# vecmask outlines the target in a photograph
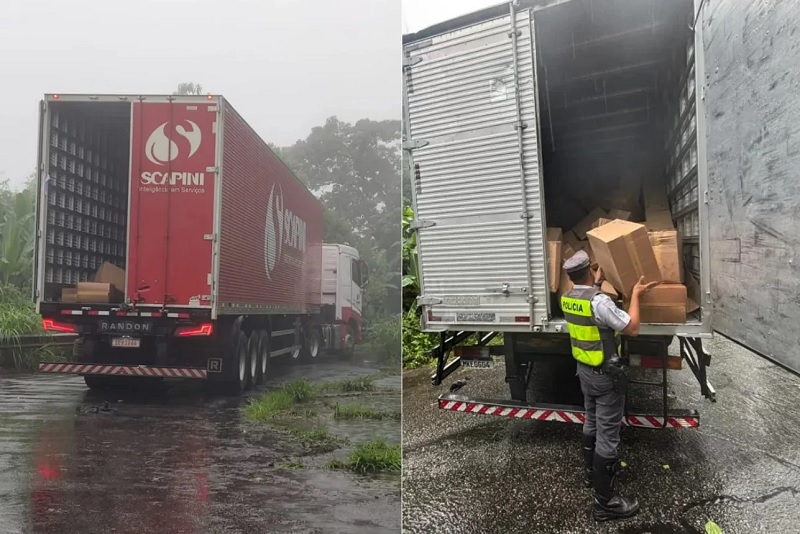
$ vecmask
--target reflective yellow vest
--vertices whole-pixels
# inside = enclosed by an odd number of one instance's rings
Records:
[[[601,292],[591,288],[582,289],[574,288],[561,298],[561,307],[568,325],[573,357],[579,362],[592,367],[598,367],[602,365],[606,358],[618,354],[620,349],[619,334],[612,329],[598,327],[594,319],[591,303],[592,298]]]

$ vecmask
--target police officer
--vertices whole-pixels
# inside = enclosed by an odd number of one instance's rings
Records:
[[[620,469],[618,454],[621,422],[624,414],[626,378],[625,370],[620,359],[620,333],[630,336],[638,335],[640,326],[639,313],[639,298],[658,283],[645,284],[643,276],[632,290],[628,313],[617,307],[610,297],[600,291],[603,280],[602,270],[592,271],[588,254],[580,250],[564,263],[564,268],[575,287],[561,298],[561,306],[568,324],[573,356],[578,362],[577,367],[584,399],[586,418],[583,430],[583,449],[586,477],[586,487],[594,487],[594,502],[593,511],[596,521],[631,517],[638,512],[639,506],[637,500],[616,495],[613,488],[615,479]]]

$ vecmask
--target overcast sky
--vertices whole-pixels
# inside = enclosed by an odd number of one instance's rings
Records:
[[[402,26],[403,33],[412,33],[437,23],[465,14],[471,13],[486,7],[502,4],[504,0],[402,0],[403,10],[402,17],[403,21]]]
[[[362,119],[401,119],[400,0],[0,0],[0,97],[0,176],[17,184],[35,168],[38,103],[44,93],[172,93],[180,82],[199,82],[205,91],[224,95],[266,141],[289,146],[333,114],[346,121]]]

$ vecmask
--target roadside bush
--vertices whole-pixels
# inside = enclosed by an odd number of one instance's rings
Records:
[[[437,339],[435,334],[421,332],[419,318],[414,312],[410,312],[403,315],[402,339],[403,359],[403,367],[409,369],[413,369],[428,364],[431,360],[430,352],[437,344]]]
[[[39,361],[64,361],[66,356],[64,347],[46,344],[42,346],[28,347],[22,345],[23,338],[27,336],[47,336],[41,325],[41,318],[37,313],[27,291],[16,286],[0,286],[0,366],[7,367],[22,371],[29,371],[37,369]]]
[[[369,327],[368,331],[366,332],[367,338],[373,352],[379,361],[386,363],[399,363],[401,351],[401,321],[399,316],[395,315],[380,320]]]

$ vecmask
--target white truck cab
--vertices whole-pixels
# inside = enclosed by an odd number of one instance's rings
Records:
[[[339,244],[324,244],[322,258],[322,298],[323,312],[332,323],[342,325],[342,335],[352,337],[356,343],[361,341],[361,326],[364,303],[363,291],[368,280],[368,269],[366,263],[360,259],[358,251],[351,246]]]

